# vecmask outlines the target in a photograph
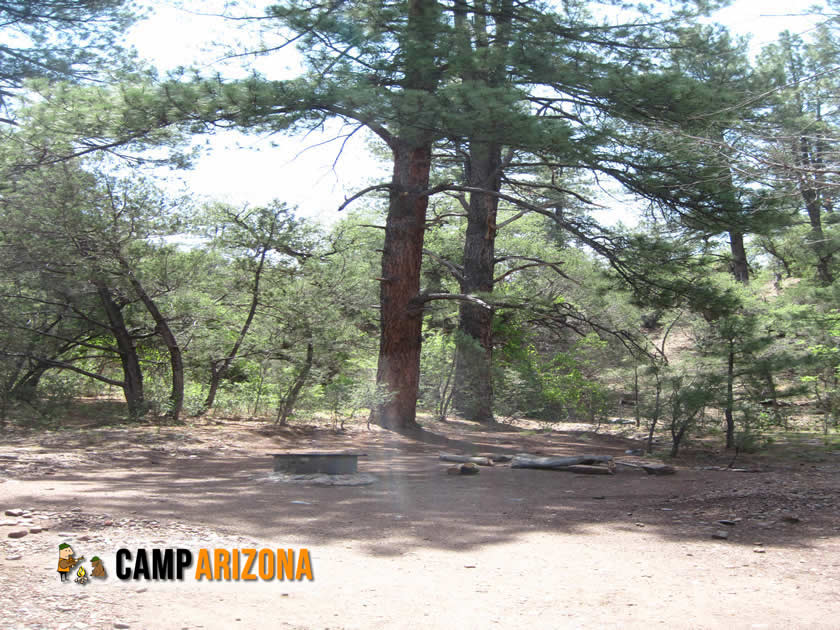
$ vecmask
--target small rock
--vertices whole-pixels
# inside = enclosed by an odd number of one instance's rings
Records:
[[[27,530],[16,530],[8,533],[8,537],[14,539],[21,538],[25,536],[29,533]]]
[[[128,624],[123,623],[119,622],[114,622],[113,624],[113,628],[119,630],[126,630],[132,627]]]
[[[81,507],[75,507],[71,509],[70,512],[81,512],[83,511]]]
[[[718,523],[724,525],[733,527],[736,525],[736,521],[731,520],[727,519],[723,519],[718,521]]]
[[[729,536],[729,532],[726,530],[719,530],[712,534],[712,538],[717,539],[726,540]]]
[[[18,554],[15,555],[11,555],[6,557],[7,562],[8,561],[14,561],[22,559],[22,555]]]
[[[597,495],[592,497],[592,498],[598,500],[604,500],[606,497],[603,495]]]
[[[24,514],[24,510],[20,509],[10,509],[5,511],[5,515],[7,516],[20,517]]]
[[[31,534],[35,534],[40,533],[45,530],[41,527],[34,527],[29,529],[29,533]]]
[[[644,526],[645,528],[645,524],[640,522],[636,522],[635,525],[635,526],[643,528]]]
[[[766,552],[765,548],[757,547],[753,549],[753,552],[756,553],[762,554]]]
[[[104,521],[104,525],[107,526],[112,526],[114,525],[114,521],[109,519]]]
[[[781,520],[786,523],[793,524],[800,523],[801,519],[797,516],[792,514],[786,514],[781,517]]]
[[[478,465],[471,463],[460,464],[460,475],[476,475],[480,473]]]

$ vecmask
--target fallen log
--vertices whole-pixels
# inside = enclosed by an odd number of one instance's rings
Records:
[[[600,463],[612,464],[613,457],[608,455],[592,455],[561,457],[541,457],[525,454],[518,454],[513,459],[511,463],[511,468],[531,468],[540,469],[561,470],[576,465],[592,465]]]
[[[452,454],[440,453],[438,458],[442,461],[461,463],[470,463],[482,466],[492,466],[493,464],[489,458],[485,457],[476,457],[456,455]]]
[[[676,470],[673,466],[662,464],[645,464],[641,466],[647,474],[654,475],[668,475],[675,474]]]
[[[624,466],[634,468],[642,468],[645,466],[642,464],[617,460],[613,463],[618,466]]]
[[[579,474],[586,474],[609,475],[614,474],[614,467],[608,467],[592,465],[587,465],[579,464],[557,469],[558,470],[568,471]]]
[[[657,463],[639,463],[620,461],[616,461],[614,465],[642,469],[648,474],[653,475],[668,475],[675,474],[676,470],[673,466]],[[706,470],[722,470],[725,468],[719,467],[705,467]]]

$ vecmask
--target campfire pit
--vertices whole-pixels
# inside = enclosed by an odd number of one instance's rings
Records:
[[[357,473],[357,463],[358,457],[364,457],[366,454],[348,453],[299,452],[301,453],[286,453],[272,454],[274,459],[274,471],[295,474],[310,474],[317,473],[333,475],[344,475]]]

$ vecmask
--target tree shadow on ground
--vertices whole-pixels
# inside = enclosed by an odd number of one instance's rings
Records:
[[[293,538],[309,546],[354,540],[374,555],[400,555],[419,549],[465,550],[506,543],[534,533],[583,534],[593,529],[643,532],[671,541],[709,541],[714,531],[727,530],[729,544],[752,545],[757,540],[781,546],[809,546],[817,537],[837,534],[838,466],[813,466],[749,475],[684,467],[673,477],[650,477],[639,470],[623,468],[614,476],[594,476],[497,466],[483,469],[477,476],[446,475],[448,464],[437,459],[441,449],[464,452],[541,452],[547,454],[599,453],[622,456],[629,440],[562,432],[538,435],[520,431],[489,431],[467,426],[454,433],[439,423],[422,441],[385,431],[345,433],[309,432],[306,440],[277,436],[228,444],[224,453],[179,435],[162,435],[163,450],[96,442],[96,456],[71,467],[60,467],[47,477],[35,470],[19,478],[32,484],[20,486],[15,499],[20,505],[61,511],[80,506],[87,513],[118,515],[137,513],[145,519],[199,523],[258,540],[284,541]],[[322,487],[269,481],[272,463],[269,453],[290,447],[363,451],[369,456],[360,462],[360,470],[378,476],[375,485],[354,487]],[[735,521],[734,527],[718,523],[726,519]],[[67,443],[53,447],[64,453]]]

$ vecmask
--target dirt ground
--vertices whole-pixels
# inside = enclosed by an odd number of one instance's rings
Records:
[[[738,459],[736,466],[753,472],[723,470],[731,456],[700,452],[678,462],[674,476],[648,476],[639,468],[619,466],[616,475],[600,476],[493,466],[474,476],[449,476],[438,452],[479,453],[612,454],[617,460],[636,464],[642,459],[624,453],[640,443],[616,436],[561,430],[542,434],[506,426],[487,431],[465,422],[430,423],[422,441],[359,425],[343,433],[312,427],[278,429],[258,422],[229,422],[180,427],[91,427],[27,434],[6,433],[0,442],[0,615],[4,628],[591,628],[840,628],[840,522],[838,510],[840,453],[820,450],[796,457]],[[123,548],[307,548],[311,555],[314,581],[195,582],[191,569],[184,581],[120,581],[114,574],[116,549]],[[364,451],[359,467],[379,480],[368,486],[330,487],[268,482],[273,453],[299,449]],[[103,557],[110,577],[84,586],[60,582],[56,569],[60,542],[69,542],[79,555]],[[14,539],[7,534],[40,528],[47,530]],[[728,539],[712,538],[724,530]]]

